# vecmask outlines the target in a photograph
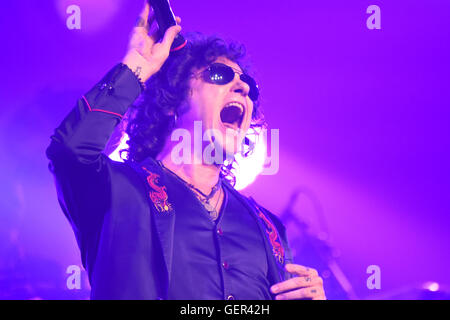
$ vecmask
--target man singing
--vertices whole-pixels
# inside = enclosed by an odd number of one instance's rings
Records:
[[[56,130],[47,151],[49,167],[55,178],[59,202],[75,233],[85,267],[88,272],[94,299],[325,299],[322,280],[315,269],[293,264],[284,227],[278,218],[249,198],[244,197],[233,188],[231,169],[234,154],[238,153],[248,130],[263,124],[258,102],[259,91],[256,83],[246,71],[243,64],[244,52],[241,46],[230,44],[216,37],[193,36],[183,49],[170,53],[170,47],[181,26],[173,26],[159,39],[150,7],[146,5],[131,35],[128,51],[122,62],[113,68],[92,90],[85,94]],[[129,117],[126,128],[129,140],[124,163],[112,161],[103,152],[110,137],[126,113]],[[202,132],[208,133],[200,147],[193,140],[180,152],[180,142],[171,135],[177,129],[194,138],[200,125]]]

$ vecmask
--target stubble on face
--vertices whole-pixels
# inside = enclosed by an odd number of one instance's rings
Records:
[[[217,147],[223,149],[228,156],[233,155],[239,151],[240,146],[251,123],[251,116],[253,109],[253,103],[248,96],[248,85],[244,83],[240,80],[239,76],[235,74],[235,78],[230,83],[223,85],[218,85],[209,83],[203,80],[201,76],[192,78],[190,82],[191,92],[188,101],[190,108],[187,116],[189,122],[202,121],[203,131],[209,132],[209,136],[214,135],[215,143]],[[243,115],[240,121],[238,128],[230,128],[230,126],[222,122],[221,116],[221,112],[225,105],[232,101],[236,101],[242,104],[244,107]],[[236,70],[242,71],[238,64],[224,57],[220,57],[214,61],[225,64]],[[197,73],[203,69],[193,71]]]

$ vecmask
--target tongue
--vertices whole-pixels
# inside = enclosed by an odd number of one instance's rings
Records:
[[[229,107],[225,107],[221,112],[220,115],[222,122],[232,124],[236,122],[237,124],[241,116],[241,110],[239,107],[235,106],[227,106]]]

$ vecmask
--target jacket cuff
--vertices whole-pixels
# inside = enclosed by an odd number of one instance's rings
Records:
[[[119,63],[107,73],[105,77],[98,83],[87,93],[82,97],[90,112],[103,112],[122,118],[128,108],[137,98],[140,94],[142,90],[139,79],[136,76],[125,64]]]

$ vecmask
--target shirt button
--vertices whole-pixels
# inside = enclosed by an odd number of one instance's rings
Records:
[[[235,297],[234,296],[230,294],[231,295],[228,295],[226,299],[229,300],[235,300]]]
[[[229,267],[229,265],[225,260],[222,264],[222,265],[224,269],[228,269]]]
[[[219,235],[223,235],[223,230],[219,227],[217,230],[217,234]]]

